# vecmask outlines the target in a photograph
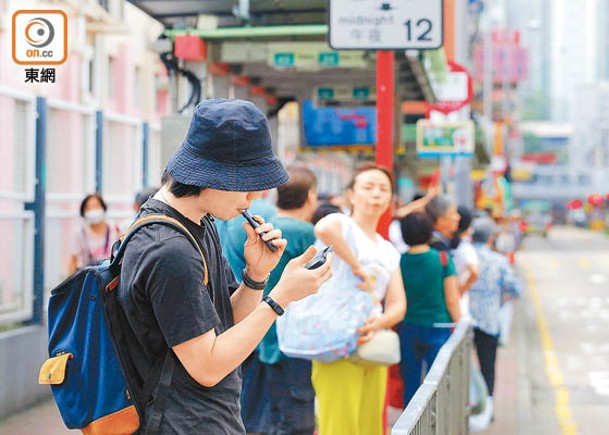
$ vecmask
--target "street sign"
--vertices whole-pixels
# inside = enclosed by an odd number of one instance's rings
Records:
[[[417,153],[420,158],[434,158],[446,155],[451,156],[472,156],[474,152],[475,140],[475,135],[474,124],[471,120],[459,122],[436,122],[425,119],[417,121]]]
[[[329,45],[335,49],[399,50],[410,49],[437,49],[443,45],[443,0],[329,0]]]

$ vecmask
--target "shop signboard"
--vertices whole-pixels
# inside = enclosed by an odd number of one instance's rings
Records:
[[[420,158],[435,158],[443,156],[472,156],[474,152],[475,140],[475,133],[474,124],[471,120],[458,122],[438,122],[425,119],[417,121],[417,153]]]

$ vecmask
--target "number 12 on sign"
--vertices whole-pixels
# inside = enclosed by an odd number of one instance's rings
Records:
[[[426,18],[422,18],[416,21],[415,28],[415,37],[417,41],[426,42],[433,40],[429,36],[429,34],[432,30],[433,26],[432,21]],[[413,41],[413,37],[412,24],[413,20],[409,19],[404,22],[406,29],[406,38],[408,42]]]

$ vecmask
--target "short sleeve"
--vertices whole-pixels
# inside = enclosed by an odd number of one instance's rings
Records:
[[[457,275],[456,267],[455,266],[452,257],[449,255],[447,255],[448,259],[448,263],[447,266],[443,268],[444,270],[444,278]],[[441,252],[440,255],[442,255]]]
[[[478,265],[479,263],[478,257],[476,252],[473,246],[469,244],[463,246],[463,256],[464,264],[467,265]]]
[[[238,289],[239,285],[239,281],[237,281],[235,274],[227,260],[223,255],[221,258],[223,263],[225,276],[226,276],[226,280],[229,293],[231,295]]]
[[[516,274],[512,266],[506,261],[502,257],[501,268],[501,291],[514,297],[519,297],[522,292],[522,284],[520,280]]]
[[[210,331],[220,324],[220,319],[214,308],[208,289],[203,283],[203,265],[200,255],[192,247],[189,242],[184,236],[178,235],[152,245],[144,259],[138,268],[136,283],[140,283],[146,291],[160,329],[169,347],[175,346]]]
[[[399,267],[401,256],[395,246],[389,241],[383,240],[384,245],[383,247],[386,251],[387,262],[387,266],[390,272],[392,273]]]

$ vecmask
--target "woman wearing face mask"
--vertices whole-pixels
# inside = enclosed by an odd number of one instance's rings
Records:
[[[315,227],[315,235],[326,245],[333,245],[336,256],[332,266],[333,273],[342,276],[341,271],[347,267],[361,291],[373,292],[376,300],[384,302],[376,307],[366,322],[358,331],[360,344],[370,341],[376,332],[385,328],[389,328],[403,320],[406,310],[406,298],[399,264],[400,255],[390,242],[382,238],[376,231],[381,217],[391,204],[393,189],[392,176],[385,168],[371,164],[365,164],[356,170],[349,186],[349,197],[352,207],[351,217],[338,213],[330,214],[319,221]],[[383,433],[383,412],[387,382],[387,367],[376,365],[366,365],[345,358],[329,363],[314,361],[312,379],[319,403],[319,435],[379,435]]]
[[[74,272],[79,268],[84,266],[97,264],[102,260],[110,257],[112,244],[121,236],[116,226],[108,221],[106,217],[107,206],[101,195],[96,193],[87,195],[80,204],[80,214],[84,221],[72,238],[70,249],[70,255],[68,271],[70,274]]]

